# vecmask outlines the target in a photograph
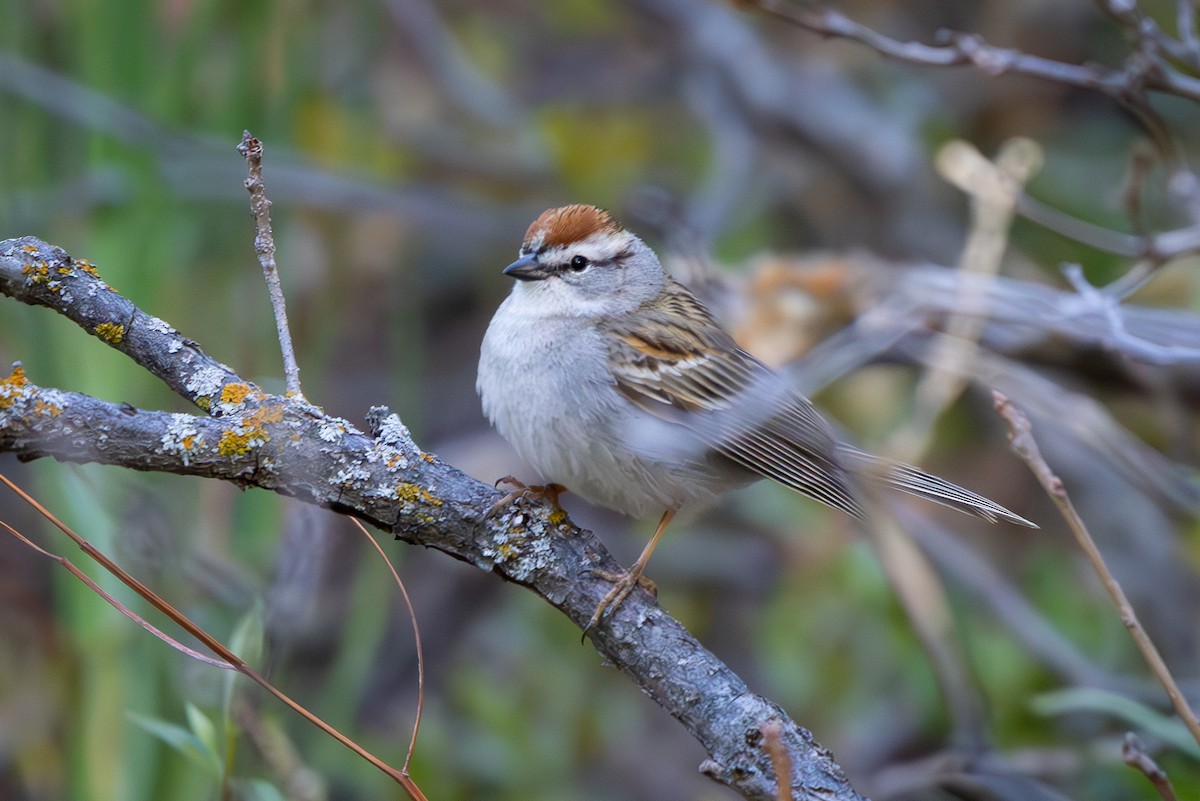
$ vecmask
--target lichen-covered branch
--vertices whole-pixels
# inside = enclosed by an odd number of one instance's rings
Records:
[[[0,292],[26,304],[49,306],[138,362],[208,414],[191,415],[142,410],[80,394],[36,386],[19,365],[0,384],[0,450],[28,460],[45,457],[212,478],[265,489],[362,518],[408,542],[431,547],[533,590],[583,628],[609,585],[587,571],[619,569],[599,540],[543,507],[519,500],[491,519],[485,515],[501,494],[417,447],[400,419],[379,406],[368,415],[369,434],[299,398],[267,394],[203,353],[200,348],[105,285],[91,265],[34,238],[0,241]],[[750,799],[777,799],[772,761],[761,735],[764,725],[777,725],[792,766],[791,785],[795,799],[860,799],[831,755],[771,701],[751,692],[745,683],[642,591],[633,594],[611,619],[587,632],[599,654],[629,676],[701,742],[711,756],[701,770]]]

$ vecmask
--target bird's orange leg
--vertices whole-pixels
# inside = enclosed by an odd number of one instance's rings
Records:
[[[643,575],[645,568],[668,525],[676,514],[677,509],[668,509],[663,515],[654,534],[631,569],[625,572],[615,574],[601,571],[590,571],[593,575],[613,581],[614,585],[602,599],[584,630],[585,634],[602,620],[607,612],[611,614],[620,606],[637,585],[644,586],[652,592],[656,592],[654,583]]]

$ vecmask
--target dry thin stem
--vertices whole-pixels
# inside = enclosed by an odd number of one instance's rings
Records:
[[[274,313],[281,350],[288,393],[297,397],[302,397],[299,374],[286,314],[285,302],[275,259],[275,248],[270,218],[271,202],[266,195],[262,169],[263,147],[261,141],[253,137],[247,129],[237,150],[248,163],[248,177],[243,181],[251,197],[251,211],[255,221],[255,249],[262,267]]]
[[[156,627],[140,615],[129,608],[104,590],[67,558],[49,551],[36,544],[6,522],[0,520],[0,525],[13,536],[36,552],[50,559],[66,569],[73,575],[122,614],[132,620],[151,634],[182,653],[196,660],[220,669],[235,670],[234,664],[207,656],[185,645]],[[7,483],[7,479],[0,475],[0,479]]]
[[[1200,723],[1155,646],[1140,623],[1135,612],[1119,584],[1108,568],[1099,550],[1073,505],[1060,478],[1054,473],[1041,455],[1028,418],[1001,392],[993,392],[996,412],[1010,425],[1009,437],[1012,448],[1027,464],[1047,493],[1056,504],[1117,609],[1121,619],[1150,668],[1165,690],[1174,708],[1198,743],[1200,743]]]
[[[955,634],[955,625],[944,583],[928,557],[915,542],[912,536],[880,502],[873,502],[870,525],[865,527],[888,582],[922,648],[952,719],[956,744],[969,751],[985,746],[986,713],[967,659]]]
[[[1139,738],[1134,733],[1130,732],[1125,735],[1122,747],[1122,760],[1128,765],[1142,772],[1153,785],[1163,801],[1177,801],[1177,797],[1167,774],[1153,759],[1145,750]]]
[[[791,758],[782,739],[782,727],[778,720],[771,720],[766,722],[759,728],[763,738],[763,746],[770,758],[776,775],[777,801],[793,801],[794,798],[789,780],[792,770]]]
[[[414,634],[417,668],[417,702],[411,738],[402,771],[407,774],[418,737],[424,701],[424,665],[422,643],[416,614],[409,595],[403,582],[393,564],[375,538],[359,520],[350,517],[350,520],[369,541],[388,568],[400,592],[408,611]]]
[[[246,676],[280,701],[400,784],[413,801],[428,801],[420,789],[405,772],[391,767],[275,687],[238,656],[145,585],[126,572],[84,538],[75,532],[36,500],[1,473],[0,482],[7,486],[74,542],[106,570],[199,640],[234,669]]]

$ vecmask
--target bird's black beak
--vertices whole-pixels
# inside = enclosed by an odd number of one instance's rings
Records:
[[[530,253],[522,256],[504,269],[503,273],[513,278],[524,281],[531,281],[544,280],[552,274],[539,263],[537,253]]]

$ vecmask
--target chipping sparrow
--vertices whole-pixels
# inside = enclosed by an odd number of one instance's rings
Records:
[[[620,574],[591,621],[594,626],[609,607],[617,607],[640,580],[648,559],[671,518],[681,507],[705,505],[726,491],[766,477],[861,519],[865,513],[855,486],[860,480],[882,483],[993,521],[1004,519],[1026,526],[1035,525],[989,500],[910,466],[879,459],[838,442],[812,404],[774,371],[739,347],[690,290],[666,275],[654,251],[601,210],[584,204],[544,211],[528,228],[517,259],[503,271],[518,281],[493,318],[482,343],[477,382],[485,415],[518,452],[547,479],[565,485],[585,499],[638,518],[662,513],[657,531],[630,572]]]

